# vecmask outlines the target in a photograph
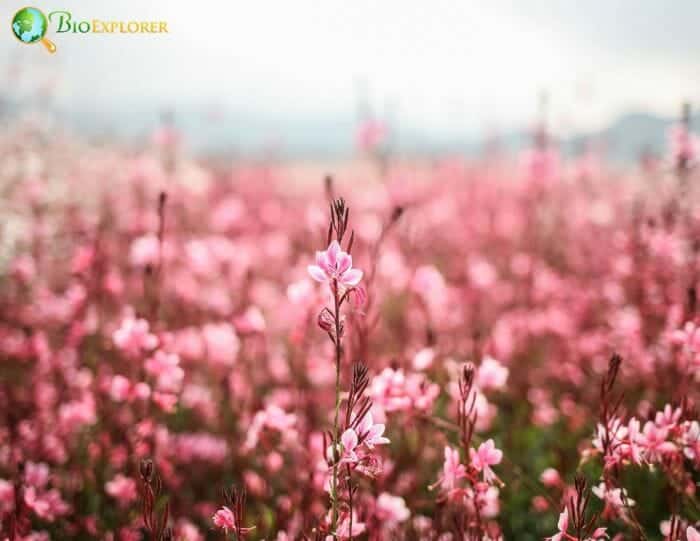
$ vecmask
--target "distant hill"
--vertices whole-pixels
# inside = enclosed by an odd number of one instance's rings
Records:
[[[646,151],[659,155],[664,153],[667,145],[667,136],[669,128],[675,123],[677,119],[667,119],[644,113],[631,113],[622,116],[600,133],[590,134],[588,138],[593,138],[604,143],[609,156],[616,161],[627,162],[636,160],[642,151]],[[695,116],[690,123],[697,126],[700,118]],[[573,144],[581,144],[583,137],[573,139]]]

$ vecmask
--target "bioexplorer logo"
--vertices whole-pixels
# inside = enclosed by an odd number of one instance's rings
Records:
[[[48,18],[40,9],[33,7],[24,7],[16,12],[11,22],[12,33],[23,44],[31,44],[42,43],[50,53],[55,53],[57,48],[53,42],[45,37],[49,29],[57,33],[85,34],[89,33],[112,34],[157,34],[168,33],[167,21],[105,20],[98,19],[84,20],[75,19],[70,11],[52,11],[48,13]]]

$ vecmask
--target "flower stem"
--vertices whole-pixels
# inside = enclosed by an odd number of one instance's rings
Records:
[[[335,341],[335,363],[336,367],[335,398],[334,433],[333,454],[334,461],[333,468],[331,489],[332,511],[331,529],[334,540],[338,538],[336,532],[338,517],[338,492],[337,488],[338,474],[338,466],[335,455],[337,449],[340,441],[339,415],[340,407],[340,365],[342,353],[341,339],[340,308],[340,300],[338,296],[338,285],[336,280],[333,283],[334,307]]]

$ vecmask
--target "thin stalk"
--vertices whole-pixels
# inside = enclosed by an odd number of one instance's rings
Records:
[[[349,465],[347,465],[348,484],[349,500],[349,531],[348,533],[349,541],[352,541],[353,515],[353,488],[351,484],[351,470]]]
[[[340,324],[340,300],[338,296],[338,282],[334,280],[333,285],[334,307],[335,341],[335,359],[336,371],[335,394],[334,436],[333,451],[333,461],[334,459],[331,488],[332,512],[331,530],[334,539],[338,539],[336,532],[338,516],[338,493],[337,488],[338,466],[335,454],[340,441],[339,426],[340,396],[340,365],[342,352]]]

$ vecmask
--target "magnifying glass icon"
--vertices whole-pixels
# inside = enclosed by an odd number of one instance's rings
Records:
[[[41,42],[50,53],[56,53],[56,45],[50,40],[45,37],[48,27],[48,22],[47,18],[41,10],[33,7],[26,7],[17,11],[13,17],[11,25],[13,33],[18,40],[24,44],[33,44]]]

